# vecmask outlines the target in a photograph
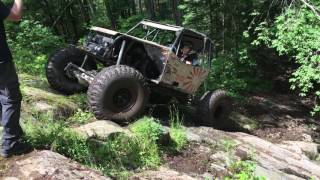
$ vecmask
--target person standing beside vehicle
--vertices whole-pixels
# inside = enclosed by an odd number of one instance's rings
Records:
[[[0,154],[2,157],[7,158],[13,155],[19,155],[24,153],[30,150],[30,146],[27,145],[21,141],[23,133],[22,129],[19,122],[20,118],[20,114],[22,97],[19,86],[19,82],[14,63],[13,62],[11,53],[7,43],[4,24],[4,20],[12,21],[17,22],[21,20],[22,12],[23,0],[14,0],[13,6],[10,8],[4,5],[2,1],[0,0],[0,107],[2,111],[1,117],[1,123],[3,127],[2,146]]]

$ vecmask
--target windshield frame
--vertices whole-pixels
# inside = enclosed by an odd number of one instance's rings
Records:
[[[179,28],[174,26],[164,25],[152,22],[146,21],[142,21],[135,26],[126,33],[127,35],[135,37],[143,40],[148,41],[167,47],[171,49],[173,45],[179,37],[180,33],[183,29],[184,28],[179,27]],[[172,38],[170,39],[171,43],[170,45],[162,42],[157,42],[156,40],[157,38],[162,39],[169,35],[170,37],[172,34]],[[139,37],[131,33],[135,31],[141,29],[139,30],[144,30],[147,32],[142,32],[141,37]]]

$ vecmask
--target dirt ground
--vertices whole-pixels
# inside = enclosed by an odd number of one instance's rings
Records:
[[[237,106],[235,110],[240,113],[248,117],[257,121],[258,127],[251,132],[250,133],[264,139],[268,140],[272,142],[291,141],[303,141],[320,143],[320,117],[312,117],[310,113],[312,109],[311,99],[303,99],[297,96],[293,95],[271,94],[252,95],[248,102],[244,104]]]
[[[310,113],[312,109],[311,99],[303,99],[297,96],[292,95],[274,94],[253,94],[247,96],[250,97],[246,103],[239,103],[235,104],[234,111],[256,122],[257,127],[251,130],[244,130],[239,126],[232,127],[227,130],[234,131],[243,131],[274,143],[279,143],[283,141],[300,141],[320,143],[320,117],[311,117]],[[169,168],[181,172],[191,175],[208,173],[213,174],[216,172],[210,172],[210,164],[214,163],[210,156],[213,150],[204,150],[205,148],[200,144],[192,144],[179,154],[169,155],[164,155],[164,160]],[[193,124],[187,121],[185,125],[190,126],[196,125],[196,123]]]
[[[179,154],[167,154],[163,157],[166,163],[170,168],[171,169],[177,170],[178,172],[182,172],[190,174],[191,173],[197,174],[201,174],[205,173],[209,169],[210,163],[210,155],[212,154],[211,150],[207,149],[202,146],[198,144],[190,144],[184,151]]]
[[[248,94],[245,102],[238,102],[233,105],[234,113],[242,116],[251,121],[250,123],[245,122],[239,123],[239,119],[237,117],[230,121],[230,126],[221,130],[248,133],[270,141],[275,143],[283,141],[303,141],[320,143],[320,117],[311,117],[312,105],[312,100],[307,98],[302,98],[296,95],[276,93],[272,94],[262,93],[257,94]],[[163,125],[168,125],[170,111],[168,110],[168,106],[160,106],[152,109],[152,116],[162,120]],[[191,127],[198,126],[197,120],[194,116],[190,109],[183,109],[183,108],[178,111],[183,114],[184,126]],[[252,123],[253,121],[254,127],[248,129],[244,125]]]

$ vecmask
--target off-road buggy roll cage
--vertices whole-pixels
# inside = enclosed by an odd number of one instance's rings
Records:
[[[138,57],[131,61],[141,62],[143,58],[148,67],[135,67],[148,79],[153,82],[179,91],[188,94],[192,94],[196,91],[206,78],[211,67],[211,61],[213,54],[213,41],[204,34],[193,30],[178,26],[163,24],[147,20],[144,20],[140,22],[126,33],[120,33],[115,31],[97,27],[92,27],[84,46],[80,48],[87,54],[84,63],[86,63],[87,56],[92,56],[93,58],[106,66],[123,64],[133,66],[132,64],[128,63],[128,56],[131,55],[131,58]],[[191,41],[195,45],[194,49],[199,56],[199,67],[184,66],[183,63],[172,62],[179,59],[180,48],[182,48],[184,41]],[[188,79],[187,74],[192,75],[188,78],[194,78],[193,75],[201,75],[200,79],[197,79],[199,83],[194,84],[179,81],[179,80]],[[146,51],[145,57],[139,57],[133,49],[137,51]],[[181,71],[179,78],[171,76],[176,76],[178,71]],[[90,78],[86,80],[95,78],[92,74]],[[182,72],[181,69],[189,69]],[[146,61],[145,59],[149,59],[151,61]],[[185,87],[181,86],[186,83]],[[136,50],[138,46],[140,49]]]
[[[78,47],[74,46],[57,50],[49,58],[46,67],[46,73],[49,84],[54,89],[66,94],[87,91],[89,106],[97,119],[110,119],[123,122],[136,118],[142,113],[147,104],[158,104],[159,100],[163,103],[168,103],[173,98],[182,104],[196,105],[199,116],[199,121],[207,125],[211,125],[217,122],[224,122],[230,111],[230,101],[225,91],[218,90],[213,92],[207,92],[200,98],[193,96],[209,75],[213,53],[213,41],[205,35],[193,30],[178,26],[163,24],[147,20],[143,20],[127,32],[123,33],[98,27],[92,27],[83,46]],[[191,53],[190,48],[194,56],[190,57]]]
[[[127,32],[125,33],[121,33],[111,30],[98,27],[92,27],[88,36],[85,43],[84,47],[89,47],[92,42],[92,38],[96,33],[103,35],[103,36],[108,35],[108,37],[113,38],[113,41],[108,41],[107,43],[111,44],[115,42],[120,41],[125,38],[126,38],[161,47],[165,47],[176,53],[178,55],[179,52],[177,51],[181,46],[182,39],[181,36],[185,34],[190,37],[199,39],[203,37],[203,43],[202,52],[197,53],[209,54],[208,58],[207,56],[208,65],[211,65],[211,61],[213,54],[212,55],[213,45],[212,47],[213,41],[204,34],[193,30],[178,26],[177,26],[155,22],[148,20],[143,20],[136,25]],[[161,34],[160,31],[164,32],[165,31],[172,32],[175,36],[172,43],[164,45],[159,42],[155,42],[155,39]],[[103,63],[107,57],[109,48],[104,49],[104,53],[103,51],[98,57],[96,52],[92,52],[92,49],[84,48],[88,52],[93,56],[98,59]],[[144,27],[147,31],[139,37],[136,36],[132,33],[140,27]],[[121,49],[125,49],[124,48],[125,44],[124,42],[120,48],[119,47],[115,50],[120,52],[114,54],[119,54],[118,60],[121,60]],[[122,62],[117,61],[117,65]],[[107,46],[108,44],[103,45]],[[152,39],[149,38],[152,37]]]

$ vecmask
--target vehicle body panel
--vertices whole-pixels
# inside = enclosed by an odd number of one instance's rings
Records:
[[[171,52],[169,52],[168,58],[164,70],[160,79],[160,83],[161,83],[172,86],[175,89],[182,92],[189,94],[194,94],[198,89],[207,77],[209,73],[209,71],[201,67],[195,66],[190,65],[186,64],[179,59],[175,53]]]
[[[194,66],[184,63],[178,56],[180,46],[182,37],[185,32],[190,34],[190,32],[203,39],[204,45],[207,42],[213,42],[205,35],[196,31],[177,26],[162,24],[146,20],[139,23],[126,33],[122,33],[107,29],[98,27],[92,27],[90,32],[96,32],[100,34],[104,34],[112,39],[113,43],[106,50],[103,58],[101,55],[100,59],[112,59],[106,56],[108,54],[116,54],[120,52],[121,47],[116,48],[116,44],[121,45],[123,41],[137,42],[142,44],[148,56],[156,65],[161,75],[156,79],[149,79],[153,82],[162,86],[173,89],[186,94],[194,94],[205,80],[208,76],[210,69],[208,65],[204,66],[204,63],[211,64],[211,58],[205,53],[206,45],[200,47],[197,49],[203,48],[202,52],[198,52],[198,60],[201,66]],[[160,44],[152,41],[147,38],[139,38],[128,34],[140,25],[148,26],[166,31],[170,31],[175,32],[176,35],[174,43],[170,46]],[[148,36],[149,31],[148,31],[146,37]]]

